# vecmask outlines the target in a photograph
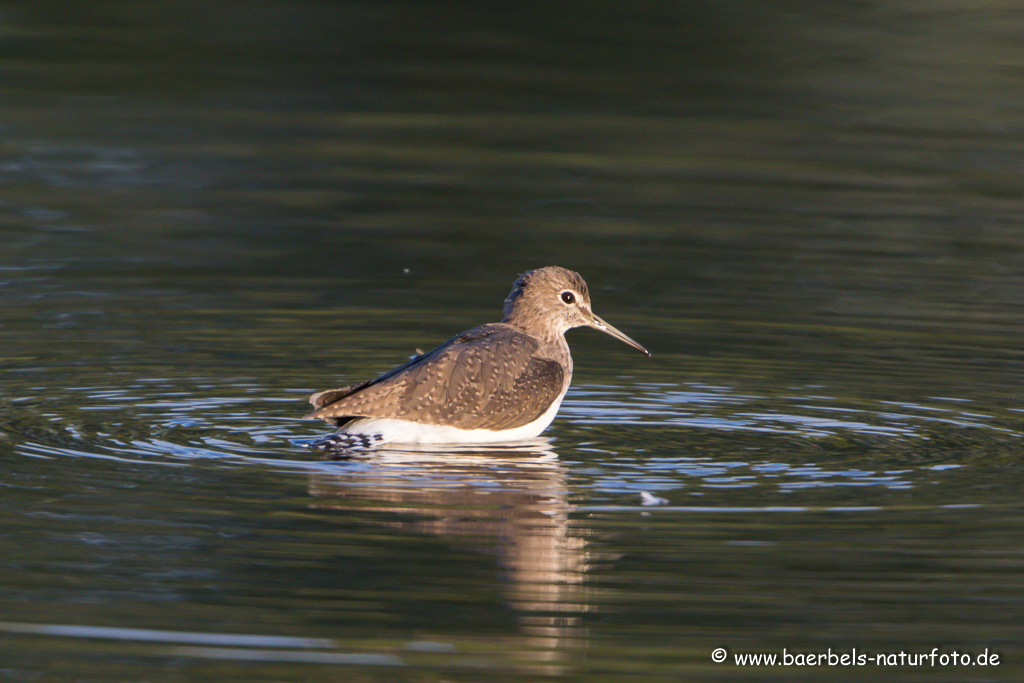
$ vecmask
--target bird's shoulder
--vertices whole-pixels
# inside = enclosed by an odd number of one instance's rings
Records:
[[[514,349],[521,349],[532,354],[538,350],[541,344],[538,339],[507,323],[489,323],[472,328],[456,336],[435,350],[442,351],[450,347],[471,346],[482,348],[492,353],[506,353],[508,349],[505,345]]]
[[[415,357],[407,363],[377,378],[359,390],[382,384],[405,384],[418,393],[424,384],[434,387],[446,386],[453,389],[466,382],[478,381],[487,375],[497,373],[512,381],[524,372],[532,363],[543,362],[536,355],[541,345],[540,341],[515,327],[504,323],[491,323],[472,328],[453,337],[443,344],[428,352]]]

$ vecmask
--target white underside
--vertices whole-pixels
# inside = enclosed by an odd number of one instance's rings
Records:
[[[447,426],[425,424],[393,418],[359,418],[347,424],[338,431],[342,433],[373,436],[380,435],[382,442],[416,444],[481,444],[512,443],[536,437],[548,427],[553,420],[564,397],[564,392],[548,409],[545,413],[532,422],[517,428],[505,430],[471,429],[463,429]]]

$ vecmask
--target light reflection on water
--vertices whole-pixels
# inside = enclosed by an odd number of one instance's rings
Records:
[[[588,559],[585,539],[569,526],[574,505],[570,504],[566,470],[544,439],[527,449],[448,450],[444,449],[388,450],[367,457],[370,467],[344,468],[339,472],[311,474],[309,490],[317,508],[396,513],[395,519],[380,522],[389,528],[444,537],[495,556],[501,569],[504,599],[515,614],[521,636],[507,645],[521,657],[553,664],[565,658],[559,652],[567,647],[577,647],[585,638],[581,616],[589,609],[584,582]],[[549,668],[544,673],[559,673],[559,668]]]
[[[639,384],[627,397],[614,387],[591,387],[574,389],[563,413],[609,423],[642,424],[648,426],[681,426],[741,432],[745,431],[823,437],[846,431],[858,434],[892,437],[926,437],[926,423],[931,422],[957,427],[987,429],[1015,434],[1012,430],[992,424],[991,416],[940,406],[931,406],[905,402],[879,401],[878,409],[853,408],[835,405],[837,398],[814,394],[767,397],[738,394],[725,387],[706,387],[704,391],[681,391],[671,386]],[[770,404],[771,411],[749,412],[742,410],[743,405],[753,407]],[[906,409],[901,413],[884,411],[886,404]],[[830,417],[837,412],[849,419]],[[969,404],[968,398],[959,400]]]

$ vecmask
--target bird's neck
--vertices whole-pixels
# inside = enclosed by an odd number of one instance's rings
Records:
[[[565,330],[561,328],[547,324],[546,316],[540,311],[526,306],[517,306],[506,315],[502,322],[510,325],[527,334],[544,342],[552,344],[565,344],[564,334]]]
[[[571,376],[573,369],[573,362],[568,344],[563,333],[559,333],[552,339],[547,339],[533,335],[542,343],[537,351],[538,355],[556,361],[562,366],[566,373],[567,382]]]

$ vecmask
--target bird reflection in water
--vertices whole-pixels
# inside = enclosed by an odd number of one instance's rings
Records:
[[[584,644],[581,614],[587,609],[583,577],[586,566],[585,539],[571,532],[566,468],[551,450],[548,438],[538,438],[514,447],[466,448],[429,446],[375,451],[359,459],[373,467],[335,474],[321,471],[311,476],[310,493],[317,498],[352,498],[342,507],[323,502],[320,506],[400,513],[402,519],[383,523],[389,527],[471,542],[476,550],[497,554],[506,580],[502,590],[510,606],[517,612],[522,639],[509,645],[512,650],[523,654],[524,663],[543,666],[538,673],[558,674],[570,651]],[[374,503],[360,508],[358,499]],[[410,512],[421,519],[407,520]]]

